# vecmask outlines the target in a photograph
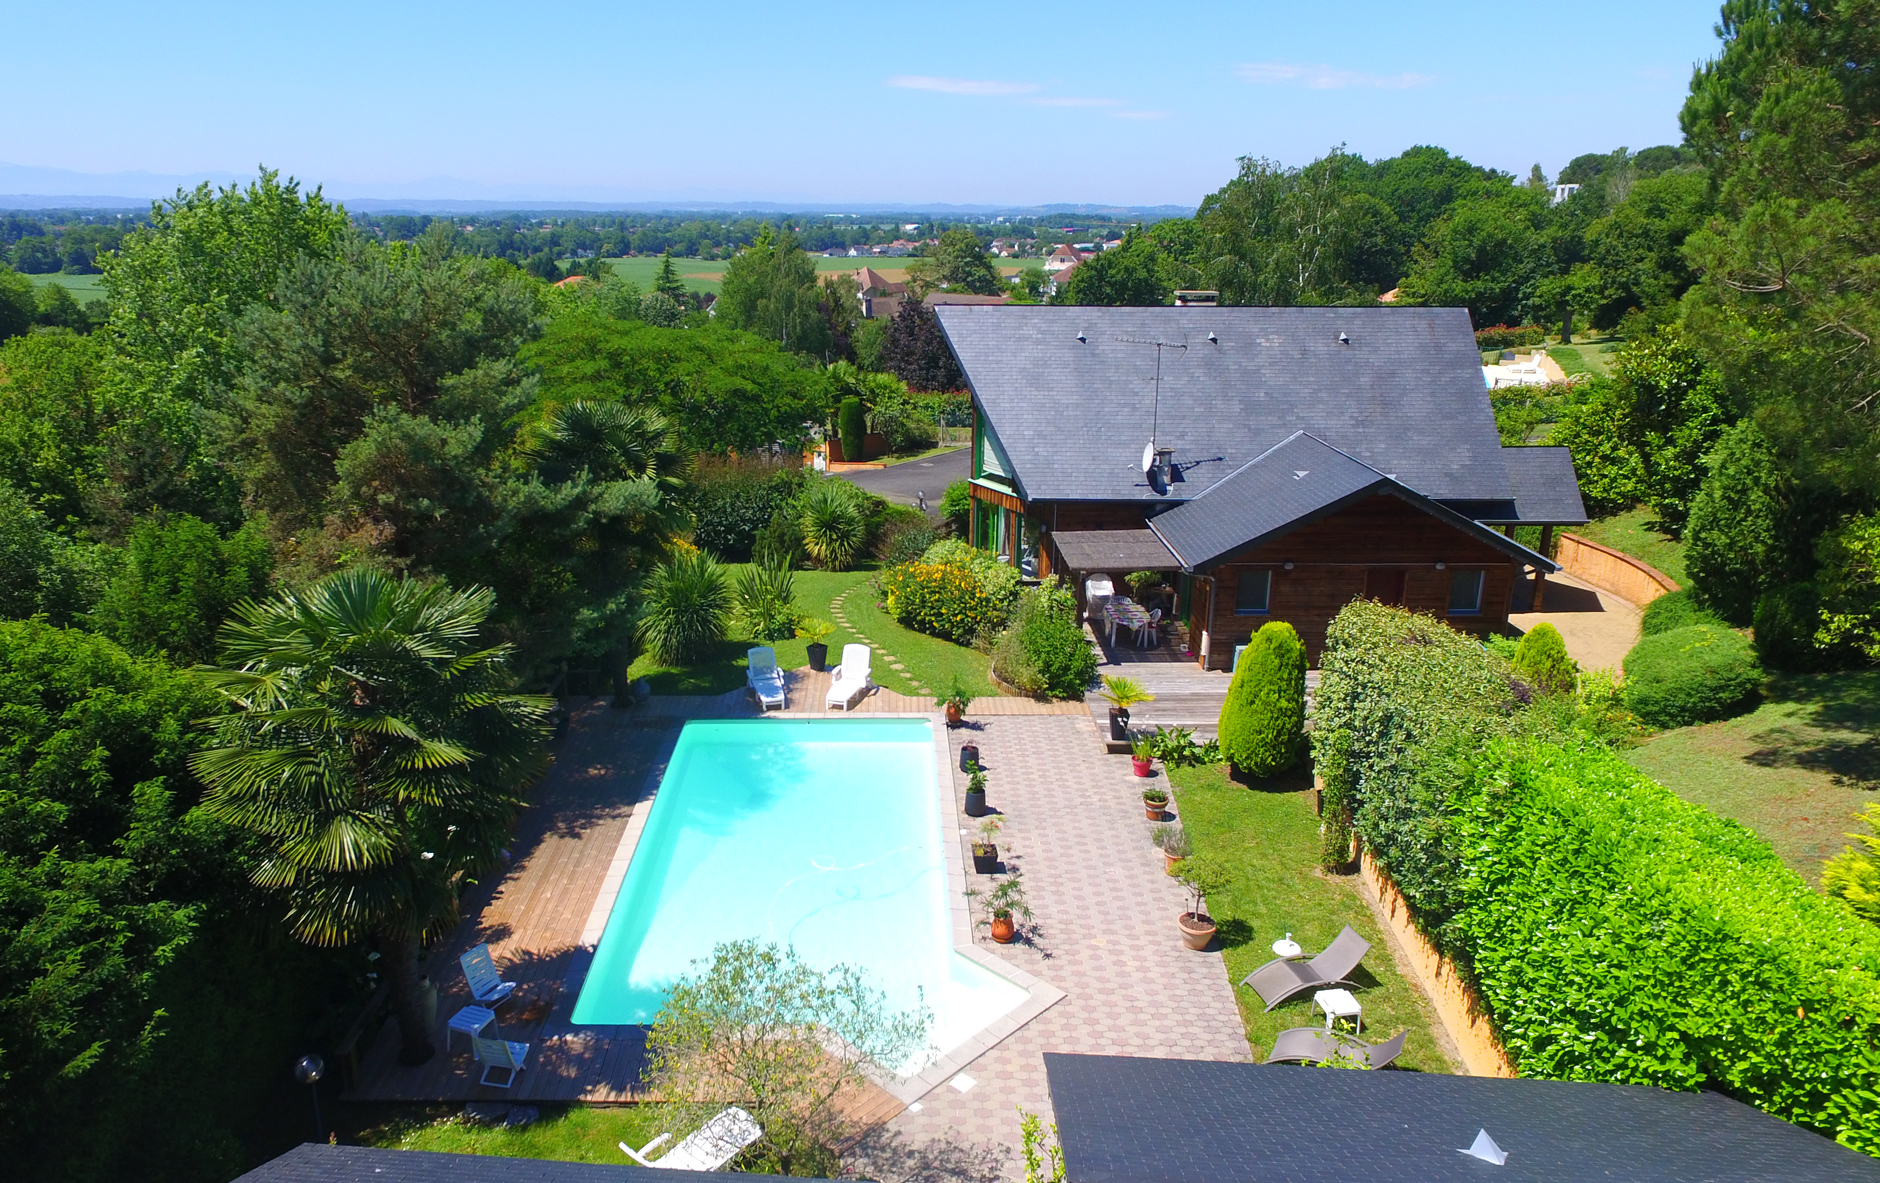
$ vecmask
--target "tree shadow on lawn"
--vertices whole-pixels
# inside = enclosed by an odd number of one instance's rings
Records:
[[[1761,746],[1743,756],[1746,762],[1765,768],[1795,768],[1827,775],[1838,785],[1871,790],[1880,786],[1880,716],[1880,671],[1859,671],[1780,678],[1771,682],[1768,703],[1788,721],[1743,737]]]

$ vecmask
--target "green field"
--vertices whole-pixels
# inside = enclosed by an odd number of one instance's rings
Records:
[[[818,273],[854,272],[863,266],[871,267],[890,281],[905,281],[908,258],[833,258],[811,255]],[[729,260],[709,260],[674,257],[675,267],[689,289],[716,294],[722,290],[722,278],[729,265]],[[616,275],[649,290],[661,266],[660,256],[637,256],[629,258],[604,259]],[[995,265],[1006,275],[1017,275],[1026,266],[1042,266],[1042,259],[999,262]]]
[[[57,273],[27,275],[35,286],[47,286],[55,284],[66,288],[81,304],[95,298],[102,299],[105,294],[102,284],[102,276],[97,274],[77,275]]]

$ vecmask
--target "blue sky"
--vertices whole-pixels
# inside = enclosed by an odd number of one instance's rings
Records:
[[[1551,174],[1577,153],[1678,141],[1676,116],[1694,64],[1715,54],[1716,0],[1607,0],[1410,3],[1378,0],[1168,5],[1105,2],[958,5],[544,2],[528,5],[333,2],[316,6],[174,0],[161,6],[106,0],[82,6],[20,5],[7,17],[9,53],[0,96],[15,116],[0,135],[2,163],[83,173],[231,174],[265,163],[350,196],[994,203],[1095,202],[1191,205],[1229,178],[1242,154],[1301,164],[1339,142],[1373,159],[1425,142],[1521,175],[1537,160]]]

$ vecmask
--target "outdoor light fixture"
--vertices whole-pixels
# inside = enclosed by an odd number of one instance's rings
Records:
[[[1291,561],[1287,561],[1282,564],[1283,570],[1289,571],[1294,569],[1294,563]]]
[[[1446,562],[1439,561],[1434,564],[1435,569],[1439,571],[1446,569]]]
[[[316,1141],[325,1142],[325,1136],[318,1101],[317,1085],[324,1074],[324,1061],[319,1055],[310,1054],[300,1057],[294,1064],[293,1071],[296,1079],[301,1083],[307,1084],[312,1091],[314,1112],[316,1127]]]

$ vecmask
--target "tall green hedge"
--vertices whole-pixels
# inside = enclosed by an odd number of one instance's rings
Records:
[[[865,410],[859,398],[851,396],[843,399],[838,408],[837,423],[838,433],[843,453],[843,459],[847,462],[859,462],[864,459],[866,430]]]
[[[1442,926],[1447,945],[1465,957],[1509,1055],[1523,1076],[1714,1089],[1870,1153],[1880,1153],[1880,1060],[1880,933],[1840,903],[1817,894],[1749,830],[1679,799],[1610,752],[1594,746],[1502,741],[1477,760],[1448,811],[1455,842],[1472,853],[1460,868],[1455,911]]]
[[[1238,771],[1260,777],[1270,777],[1291,767],[1299,760],[1303,727],[1306,662],[1305,649],[1292,625],[1278,620],[1262,625],[1242,655],[1231,682],[1219,717],[1219,739],[1224,759]]]

